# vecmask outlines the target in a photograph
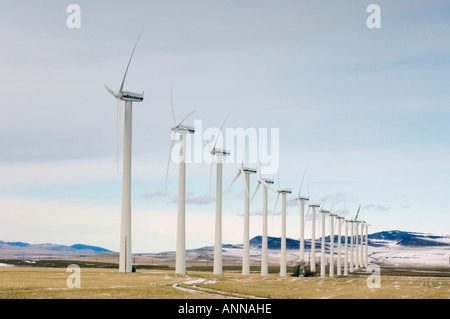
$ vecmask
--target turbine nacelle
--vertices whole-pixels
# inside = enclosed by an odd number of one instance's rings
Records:
[[[183,125],[179,125],[171,128],[172,131],[177,132],[181,134],[186,134],[186,133],[190,134],[194,134],[195,132],[195,128],[188,126]]]
[[[316,208],[320,207],[320,205],[316,203],[312,203],[308,204],[309,206],[310,207]]]
[[[221,149],[217,149],[215,148],[210,151],[210,152],[212,155],[229,156],[230,154],[230,152],[226,150]]]
[[[301,200],[305,201],[309,201],[309,197],[303,196],[300,196],[293,198],[292,201]]]
[[[241,167],[240,169],[242,173],[251,174],[255,174],[257,173],[257,169],[246,167]]]
[[[269,184],[274,184],[274,180],[273,179],[265,178],[261,178],[257,181],[259,182]]]
[[[125,101],[142,102],[144,98],[144,94],[136,93],[128,91],[122,91],[124,92],[116,91],[112,90],[112,89],[105,85],[105,88],[116,98]]]
[[[292,193],[292,189],[290,188],[281,188],[277,189],[277,192],[280,193],[288,194]]]
[[[142,102],[144,98],[144,94],[143,93],[141,94],[128,91],[123,91],[122,94],[121,98],[123,101],[127,101]]]

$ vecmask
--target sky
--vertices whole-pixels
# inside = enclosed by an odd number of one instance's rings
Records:
[[[116,100],[105,90],[104,84],[118,91],[133,47],[139,34],[143,31],[129,68],[124,89],[144,94],[144,102],[133,104],[132,186],[132,248],[134,253],[175,251],[178,179],[178,163],[171,161],[166,185],[166,175],[172,131],[171,89],[176,120],[195,110],[184,124],[196,127],[197,136],[192,138],[192,147],[206,154],[186,167],[186,248],[214,245],[215,188],[208,158],[212,129],[218,129],[228,115],[223,131],[240,129],[256,132],[258,141],[267,136],[266,146],[277,169],[263,176],[275,179],[274,190],[279,186],[293,188],[287,205],[287,237],[299,239],[299,211],[296,203],[289,200],[298,194],[303,174],[302,194],[345,218],[353,218],[361,205],[360,216],[370,224],[369,233],[393,229],[444,234],[449,234],[450,181],[450,40],[449,5],[447,1],[215,1],[76,1],[67,1],[4,1],[0,15],[0,70],[0,93],[3,98],[0,111],[0,240],[32,243],[89,244],[119,251],[122,179],[123,123],[121,128],[118,170],[116,142]],[[240,179],[229,187],[241,164],[241,150],[233,147],[230,158],[223,168],[223,243],[240,244],[243,238],[244,185]],[[262,233],[262,193],[260,188],[250,208],[250,238]],[[274,212],[276,193],[269,192],[269,236],[279,237],[281,233],[280,202]],[[369,28],[367,7],[374,2],[379,6],[380,28]],[[73,3],[80,7],[79,28],[70,28],[71,14],[66,8]],[[251,176],[250,193],[254,192],[258,174]],[[247,158],[245,166],[258,167],[258,162]],[[310,236],[310,212],[306,225],[306,237]],[[230,140],[224,134],[219,141],[226,145]]]

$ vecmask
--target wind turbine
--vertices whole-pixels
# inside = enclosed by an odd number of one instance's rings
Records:
[[[315,238],[315,209],[319,207],[320,207],[320,205],[316,203],[310,203],[309,206],[312,210],[312,224],[311,243],[311,254],[310,269],[313,274],[316,270],[315,257],[315,245],[316,247]]]
[[[223,156],[227,156],[231,153],[222,149],[217,149],[216,147],[218,139],[222,131],[224,125],[229,115],[229,113],[222,124],[220,129],[218,133],[213,147],[210,151],[211,155],[216,156],[217,160],[216,185],[216,202],[215,225],[215,235],[214,258],[214,262],[213,273],[220,275],[223,273],[222,264],[222,160]],[[211,172],[213,167],[214,161],[211,161]]]
[[[282,196],[282,221],[281,244],[281,250],[280,271],[280,276],[286,276],[286,194],[290,194],[293,190],[290,188],[280,188],[279,181],[279,176],[278,178],[278,187],[277,192],[278,192],[275,204],[273,213],[275,213],[280,193]]]
[[[273,179],[266,178],[262,178],[261,173],[261,164],[260,166],[258,183],[250,202],[251,203],[256,194],[258,190],[260,185],[263,184],[263,222],[262,241],[261,264],[261,276],[268,276],[268,245],[267,228],[268,222],[267,224],[268,214],[267,208],[268,196],[268,189],[274,192],[274,190],[268,184],[274,184]]]
[[[141,31],[135,44],[130,57],[119,91],[114,91],[105,85],[105,87],[117,100],[117,134],[116,138],[117,158],[117,170],[119,167],[119,156],[118,152],[119,144],[119,137],[121,114],[121,101],[125,101],[124,130],[123,167],[122,198],[121,221],[119,272],[133,272],[132,260],[131,237],[131,176],[132,122],[132,102],[142,102],[144,97],[143,92],[142,94],[125,91],[123,89],[126,77],[135,49],[142,33]]]
[[[169,158],[166,173],[166,186],[167,184],[167,179],[171,158],[172,150],[174,146],[176,133],[179,133],[180,147],[179,156],[180,154],[179,171],[178,199],[177,228],[176,264],[175,273],[184,275],[186,272],[186,255],[185,232],[185,196],[186,174],[186,134],[194,134],[196,130],[192,127],[183,125],[181,124],[191,115],[196,111],[188,113],[178,124],[176,121],[173,105],[172,90],[171,91],[171,101],[172,115],[174,124],[171,128],[172,132],[171,145],[169,153]]]
[[[300,216],[300,249],[299,262],[302,263],[304,262],[304,230],[305,222],[304,209],[304,205],[305,201],[309,201],[309,197],[302,196],[301,193],[303,181],[306,171],[306,169],[305,169],[301,182],[298,194],[296,198],[292,199],[292,201],[297,201],[298,203],[299,212]]]
[[[245,190],[244,191],[245,196],[244,203],[244,223],[243,246],[243,250],[242,275],[250,275],[250,244],[249,233],[250,197],[249,193],[250,181],[250,174],[256,174],[257,170],[253,168],[244,167],[244,160],[246,147],[245,146],[242,162],[237,174],[231,183],[229,187],[241,176],[243,178]]]

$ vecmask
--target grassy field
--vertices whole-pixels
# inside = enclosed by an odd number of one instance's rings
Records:
[[[251,299],[260,298],[283,299],[314,299],[318,298],[345,299],[396,299],[400,298],[413,299],[450,299],[450,278],[447,270],[414,270],[381,268],[381,288],[368,288],[367,281],[369,274],[363,273],[356,273],[346,277],[334,278],[279,276],[274,273],[262,278],[257,272],[245,277],[230,269],[222,275],[213,275],[210,270],[190,269],[186,276],[175,275],[173,268],[139,267],[135,273],[119,273],[116,264],[103,264],[76,262],[80,267],[81,288],[67,288],[67,279],[70,274],[65,268],[74,261],[41,261],[44,265],[34,264],[31,268],[22,261],[22,266],[8,267],[0,267],[0,299],[35,299],[39,298],[70,299],[132,299],[147,298],[154,299],[237,298]],[[7,263],[7,259],[0,262]]]

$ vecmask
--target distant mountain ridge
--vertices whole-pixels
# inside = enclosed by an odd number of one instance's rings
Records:
[[[369,241],[368,240],[369,246],[383,246],[387,244],[386,241],[393,242],[397,245],[401,246],[416,247],[448,246],[450,247],[450,238],[445,236],[433,234],[429,234],[396,230],[384,231],[371,234],[368,235]],[[281,238],[268,236],[268,249],[280,249],[281,245]],[[288,238],[286,238],[286,249],[299,249],[299,240]],[[250,241],[250,246],[254,248],[262,248],[262,236],[255,236]],[[305,239],[305,249],[311,249],[311,239]],[[330,244],[330,236],[325,236],[325,242]],[[320,237],[316,239],[316,246],[320,245],[321,239]],[[338,241],[338,235],[334,235],[334,241],[335,245]],[[345,236],[341,236],[341,243],[345,242]]]
[[[117,253],[101,247],[83,244],[75,244],[70,246],[47,243],[39,244],[31,244],[19,241],[15,242],[8,242],[0,241],[0,258],[74,258],[88,256],[98,254]],[[376,247],[386,247],[390,246],[407,247],[430,248],[439,246],[450,247],[450,236],[412,232],[396,230],[385,231],[369,234],[369,246]],[[268,236],[268,249],[280,249],[281,245],[281,238]],[[254,249],[261,249],[262,245],[262,236],[255,236],[250,241],[250,246]],[[286,238],[286,249],[299,249],[299,240],[290,238]],[[232,244],[223,244],[222,248],[242,248],[242,244],[230,245]],[[305,239],[305,249],[309,250],[311,247],[311,239]],[[330,241],[330,236],[325,237],[326,249],[328,249]],[[320,247],[321,243],[321,239],[319,236],[316,240],[316,247]],[[334,235],[334,244],[337,246],[338,236]],[[341,242],[344,243],[344,236],[341,236]],[[191,249],[194,251],[198,249]]]
[[[71,258],[84,257],[97,254],[114,253],[114,252],[104,248],[96,246],[81,244],[75,244],[70,246],[47,243],[39,244],[31,244],[19,241],[15,242],[10,242],[0,241],[0,258],[51,258]]]
[[[114,252],[107,249],[101,247],[89,245],[81,244],[75,244],[70,246],[47,243],[39,244],[32,244],[21,242],[8,242],[0,241],[0,245],[5,245],[21,247],[32,247],[47,250],[61,251],[82,250],[91,250],[97,252],[102,252],[109,253]]]

